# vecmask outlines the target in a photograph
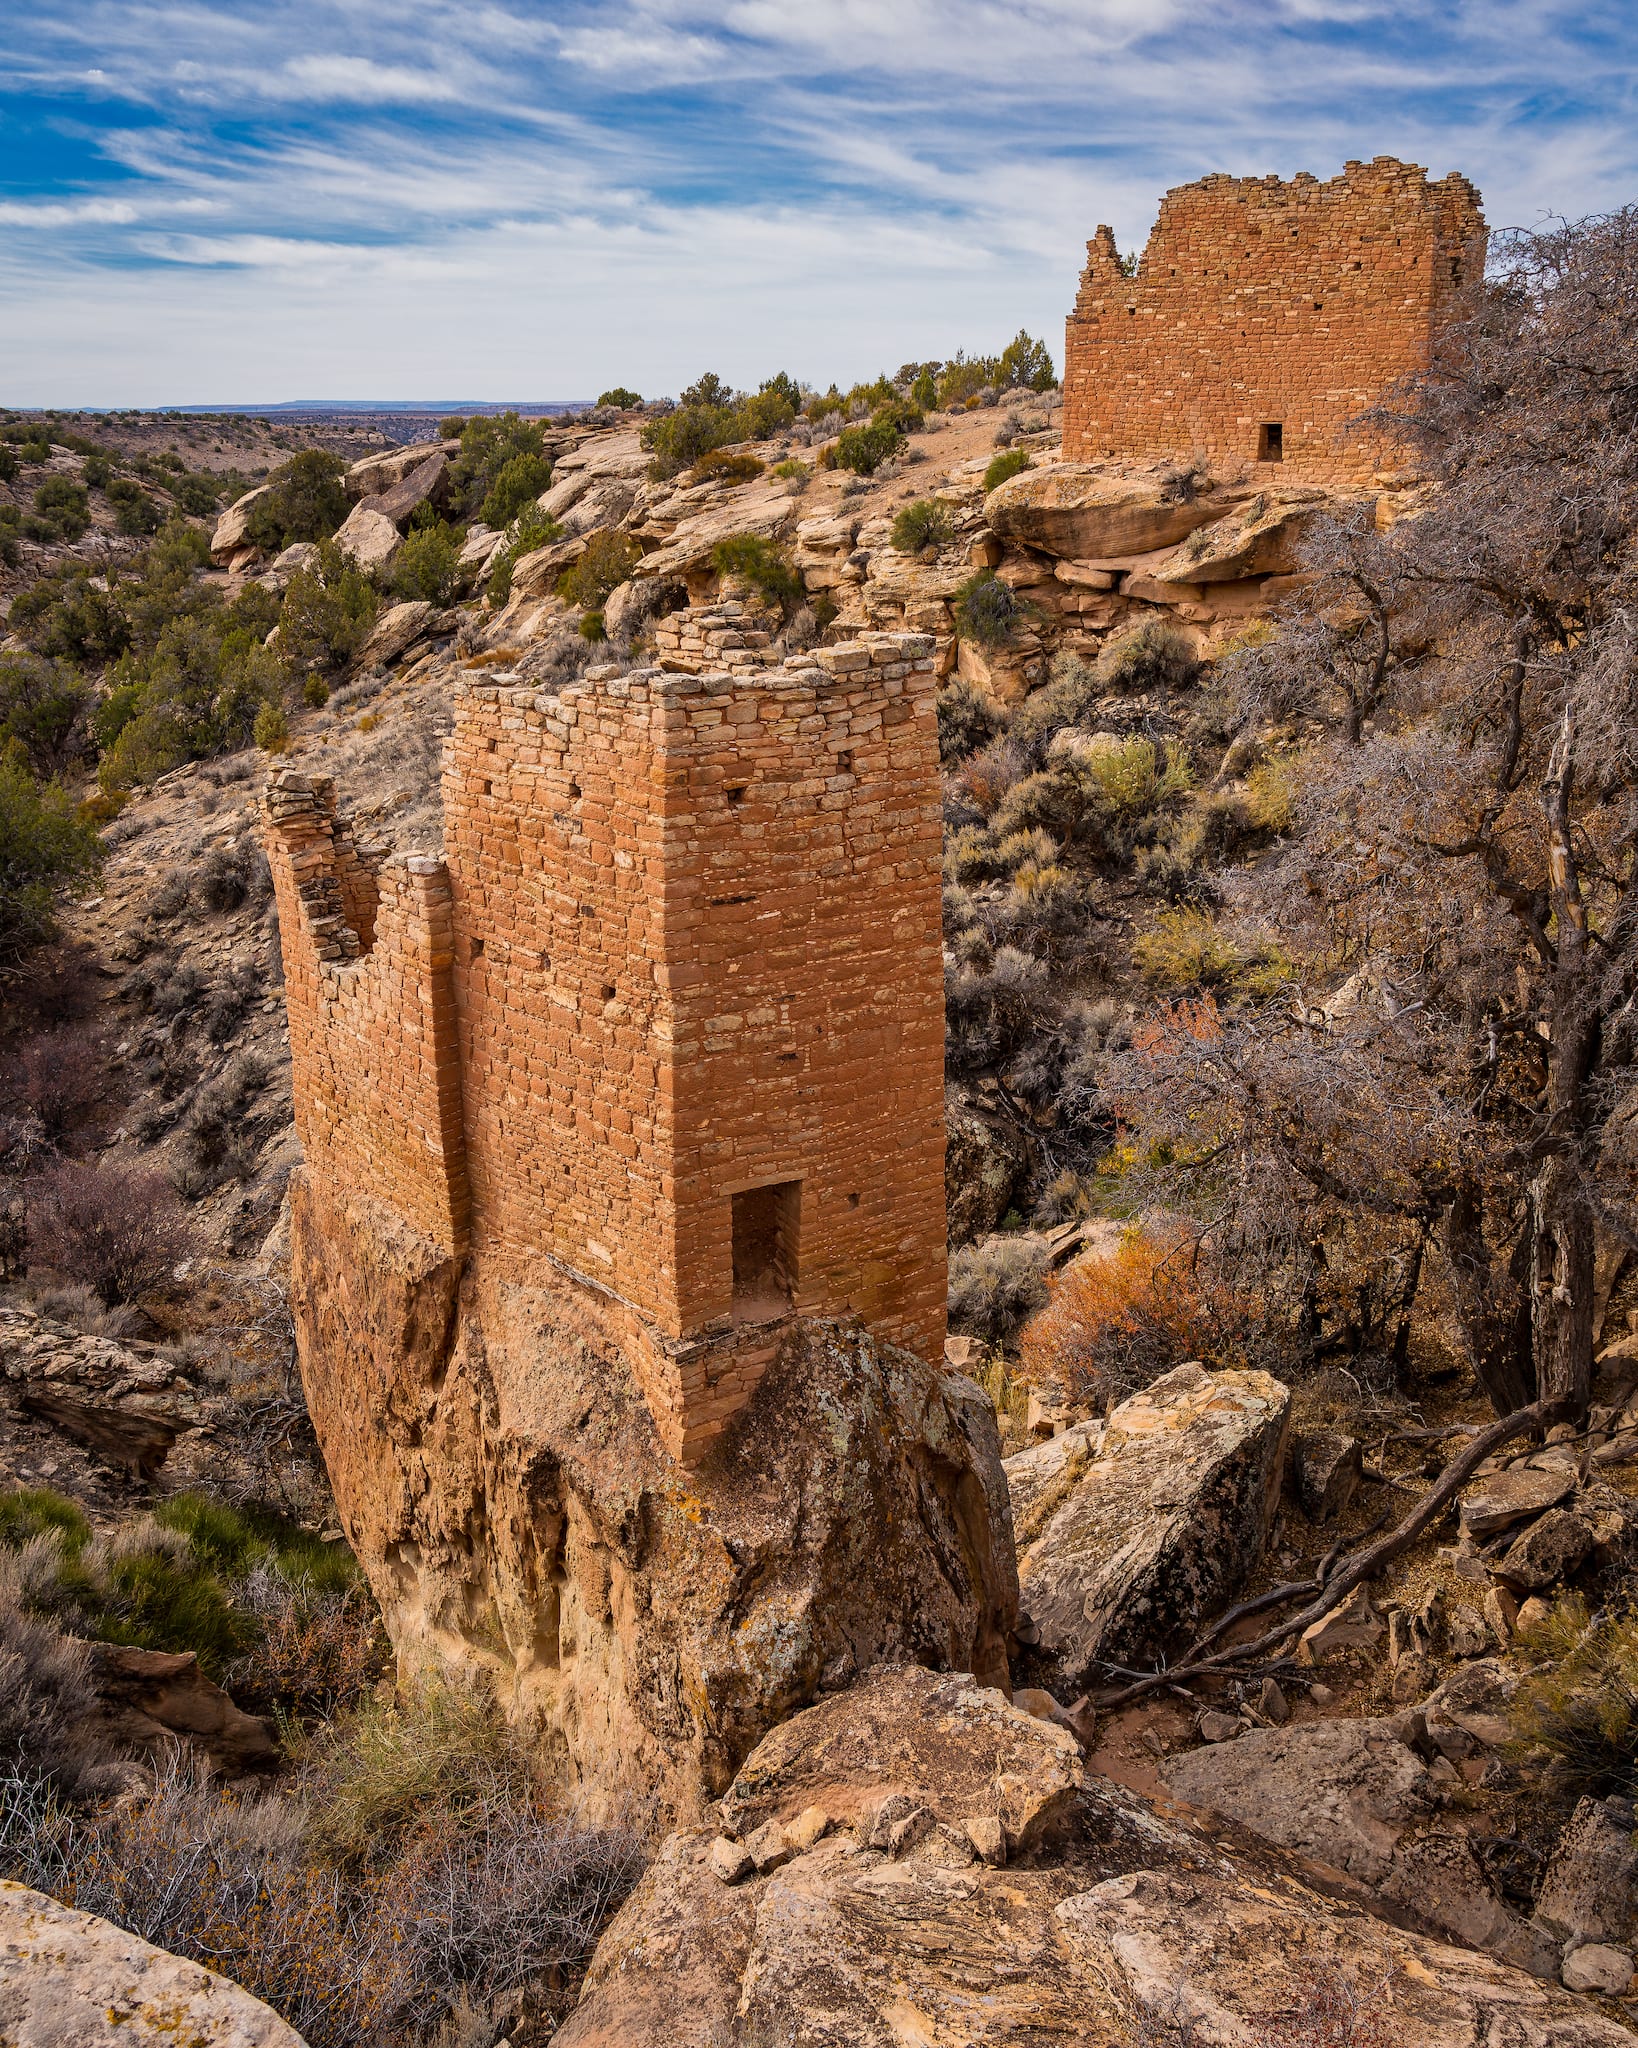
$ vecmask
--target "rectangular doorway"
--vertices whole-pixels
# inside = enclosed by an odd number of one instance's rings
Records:
[[[1283,422],[1264,423],[1259,429],[1257,460],[1263,462],[1279,462],[1283,460]]]
[[[792,1181],[745,1190],[732,1196],[732,1310],[736,1321],[766,1321],[790,1313],[797,1289],[801,1182]]]

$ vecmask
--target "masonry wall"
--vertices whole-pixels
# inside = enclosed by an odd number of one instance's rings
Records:
[[[299,1120],[311,1171],[363,1180],[441,1242],[457,1228],[570,1329],[627,1357],[674,1452],[696,1459],[753,1389],[797,1317],[856,1314],[880,1334],[936,1359],[944,1336],[945,1261],[940,825],[933,659],[924,637],[880,635],[778,664],[728,605],[671,633],[663,668],[592,678],[555,696],[476,682],[459,691],[444,783],[446,862],[381,867],[372,947],[356,938],[368,915],[342,836],[299,777],[277,777],[267,807],[285,936]],[[733,1289],[733,1196],[795,1183],[796,1282],[789,1304],[751,1313]],[[418,1063],[422,1021],[436,1023],[434,1068]],[[413,1143],[420,1115],[440,1134],[423,1158]]]
[[[1280,423],[1284,473],[1296,480],[1364,477],[1395,454],[1379,440],[1347,433],[1347,425],[1401,378],[1427,366],[1433,336],[1466,281],[1483,269],[1485,231],[1477,190],[1457,173],[1431,183],[1422,168],[1381,157],[1323,183],[1306,173],[1289,182],[1215,175],[1168,192],[1134,277],[1122,277],[1112,233],[1099,227],[1066,331],[1064,450],[1068,457],[1200,455],[1217,462],[1259,461],[1263,427]]]
[[[396,1209],[413,1227],[449,1253],[465,1242],[468,1212],[453,979],[453,939],[449,888],[441,863],[425,859],[392,860],[357,845],[335,815],[330,782],[286,771],[269,786],[264,809],[267,845],[279,912],[292,1059],[294,1118],[305,1156],[318,1172]]]

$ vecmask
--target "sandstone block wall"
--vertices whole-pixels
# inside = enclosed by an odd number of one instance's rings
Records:
[[[1478,192],[1458,173],[1430,183],[1424,170],[1386,157],[1347,165],[1339,178],[1243,179],[1217,174],[1168,192],[1134,277],[1123,276],[1111,230],[1099,227],[1066,329],[1064,451],[1071,459],[1170,454],[1255,463],[1269,459],[1268,427],[1279,427],[1281,474],[1314,479],[1366,476],[1393,453],[1381,441],[1345,433],[1346,426],[1398,380],[1428,364],[1432,339],[1464,284],[1483,268],[1485,233]]]
[[[269,789],[267,823],[287,950],[297,1121],[311,1173],[381,1196],[440,1244],[470,1245],[534,1287],[549,1279],[566,1326],[627,1356],[672,1451],[695,1459],[752,1391],[797,1317],[855,1314],[878,1333],[936,1361],[944,1338],[943,1015],[939,909],[940,829],[933,657],[924,637],[880,634],[778,663],[737,633],[732,604],[672,632],[671,666],[588,679],[555,696],[478,681],[463,687],[445,760],[445,861],[367,866],[310,784],[287,772]]]

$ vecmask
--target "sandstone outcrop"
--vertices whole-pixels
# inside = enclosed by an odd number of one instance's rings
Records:
[[[417,443],[366,457],[352,465],[342,480],[348,497],[356,502],[376,497],[391,491],[408,476],[437,456],[450,457],[459,451],[459,440]]]
[[[402,537],[392,519],[363,502],[355,506],[333,537],[336,545],[365,573],[377,571],[388,567],[402,545]]]
[[[301,2048],[303,2039],[268,2007],[238,1985],[198,1964],[176,1957],[107,1922],[11,1882],[0,1882],[0,2037],[12,2048],[184,2048]]]
[[[256,487],[241,496],[220,515],[213,531],[211,546],[212,560],[220,563],[227,562],[249,546],[247,532],[249,517],[256,503],[274,487],[270,484]]]
[[[1035,1468],[1053,1454],[1046,1445],[1008,1461],[1009,1473],[1029,1460],[1031,1535],[1019,1545],[1020,1599],[1036,1633],[1016,1675],[1063,1697],[1097,1681],[1103,1658],[1123,1663],[1172,1646],[1236,1586],[1259,1553],[1273,1518],[1283,1469],[1290,1398],[1287,1388],[1263,1372],[1212,1372],[1193,1362],[1179,1367],[1087,1429],[1084,1463],[1072,1464],[1068,1449],[1056,1478],[1043,1480]]]
[[[1469,1946],[1485,1949],[1540,1977],[1558,1974],[1557,1944],[1513,1914],[1495,1895],[1463,1831],[1439,1820],[1443,1790],[1393,1721],[1338,1721],[1249,1731],[1236,1739],[1173,1756],[1164,1767],[1165,1783],[1179,1798],[1234,1820],[1274,1843],[1357,1879],[1428,1928]]]
[[[1027,1178],[1032,1164],[1032,1147],[1026,1134],[1012,1121],[986,1110],[963,1091],[952,1087],[946,1091],[947,1145],[945,1167],[949,1238],[952,1244],[968,1243],[995,1230]]]
[[[350,1541],[367,1567],[406,1671],[435,1662],[488,1676],[596,1805],[652,1794],[679,1815],[724,1792],[743,1757],[774,1722],[871,1664],[903,1658],[1005,1678],[1004,1638],[1017,1612],[1012,1537],[992,1406],[969,1380],[841,1326],[803,1324],[701,1466],[684,1474],[666,1452],[629,1367],[613,1352],[570,1335],[550,1295],[437,1256],[384,1213],[355,1198],[342,1206],[300,1177],[291,1190],[294,1301],[312,1410]]]
[[[1190,2039],[1232,2048],[1313,2013],[1325,1988],[1346,1987],[1392,2015],[1396,2039],[1425,2048],[1630,2048],[1635,2037],[1578,1999],[1496,1962],[1372,1920],[1353,1897],[1323,1897],[1279,1854],[1231,1841],[1085,1770],[1072,1737],[961,1678],[881,1670],[774,1731],[746,1762],[722,1807],[724,1827],[674,1834],[600,1942],[578,2008],[557,2037],[567,2048],[780,2048],[797,2043],[853,2048],[1070,2042],[1101,2048],[1172,2039],[1179,2015],[1195,2025]]]
[[[1197,529],[1223,517],[1231,506],[1183,493],[1166,477],[1115,473],[1094,465],[1062,464],[1025,471],[1001,485],[986,498],[985,514],[994,532],[1004,540],[1053,556],[1088,563],[1104,559],[1123,561],[1172,547]]]
[[[89,1667],[99,1706],[86,1720],[90,1738],[120,1751],[135,1750],[161,1759],[173,1754],[179,1739],[204,1755],[214,1770],[229,1777],[273,1764],[279,1753],[266,1722],[241,1710],[229,1695],[202,1672],[192,1652],[171,1653],[99,1642],[90,1646]]]

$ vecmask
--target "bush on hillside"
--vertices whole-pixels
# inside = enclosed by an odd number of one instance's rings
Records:
[[[524,451],[509,457],[501,466],[490,489],[479,507],[478,518],[485,525],[497,531],[504,529],[550,487],[552,470],[543,455]]]
[[[49,661],[27,654],[0,655],[0,755],[9,751],[13,742],[23,750],[32,773],[45,781],[77,765],[91,746],[87,720],[91,699],[90,689],[76,668],[66,660]]]
[[[776,543],[763,536],[749,533],[727,537],[713,548],[712,562],[719,575],[739,578],[771,605],[777,606],[787,620],[804,599],[804,587],[800,573]]]
[[[761,460],[747,452],[731,452],[721,447],[709,451],[696,462],[691,473],[691,480],[697,483],[713,482],[728,484],[749,481],[764,473],[765,466]]]
[[[610,593],[628,579],[641,557],[637,544],[621,532],[605,530],[592,535],[581,558],[558,579],[557,594],[565,603],[590,612],[600,612]]]
[[[954,537],[954,526],[948,505],[937,499],[915,501],[901,508],[894,518],[891,529],[891,545],[901,553],[918,553],[927,547],[939,548],[949,545]]]
[[[837,437],[833,452],[835,466],[862,476],[871,475],[902,452],[906,444],[906,434],[897,417],[884,410],[866,424],[845,427]]]
[[[1049,1297],[1045,1278],[1049,1252],[1042,1238],[1023,1235],[993,1236],[977,1244],[956,1248],[949,1260],[947,1312],[952,1327],[995,1344],[1006,1342],[1025,1319],[1043,1307]]]
[[[466,579],[460,565],[462,539],[459,530],[441,521],[409,532],[391,566],[390,579],[392,595],[400,601],[424,600],[441,608],[452,604],[459,595]]]
[[[53,935],[55,906],[62,896],[82,892],[99,872],[103,852],[95,829],[81,819],[72,801],[57,783],[39,785],[20,756],[22,748],[14,743],[9,751],[0,752],[0,978],[13,974],[27,952]]]
[[[272,471],[267,494],[256,501],[246,516],[246,539],[272,555],[295,543],[327,540],[349,515],[350,503],[342,481],[346,466],[339,457],[321,449],[304,450]]]
[[[998,647],[1006,644],[1026,615],[1026,607],[1015,591],[991,569],[982,569],[966,580],[955,593],[952,606],[957,635],[985,646]]]
[[[1002,707],[971,683],[956,676],[937,694],[936,705],[941,765],[947,768],[960,764],[1006,729],[1007,715]]]
[[[298,571],[287,586],[279,626],[279,657],[288,676],[299,685],[314,677],[327,678],[340,672],[360,649],[375,624],[380,606],[373,585],[333,543],[322,543],[316,566]],[[423,543],[429,553],[438,553],[437,540]]]
[[[992,492],[1004,483],[1029,468],[1030,460],[1026,450],[1013,448],[996,455],[987,466],[983,478],[983,488],[986,494]]]
[[[642,404],[641,395],[626,387],[616,386],[600,395],[596,402],[599,407],[610,407],[622,410],[634,409]]]
[[[460,430],[460,449],[453,462],[451,474],[463,511],[476,515],[511,464],[523,457],[544,465],[544,430],[540,422],[526,421],[514,411],[469,418]],[[516,493],[521,476],[540,473],[514,469],[508,491]],[[487,524],[505,526],[506,520],[485,520]]]
[[[189,1247],[189,1233],[168,1184],[157,1173],[104,1161],[62,1160],[38,1176],[28,1187],[28,1251],[30,1266],[48,1267],[91,1288],[107,1306],[133,1301],[162,1285]]]

